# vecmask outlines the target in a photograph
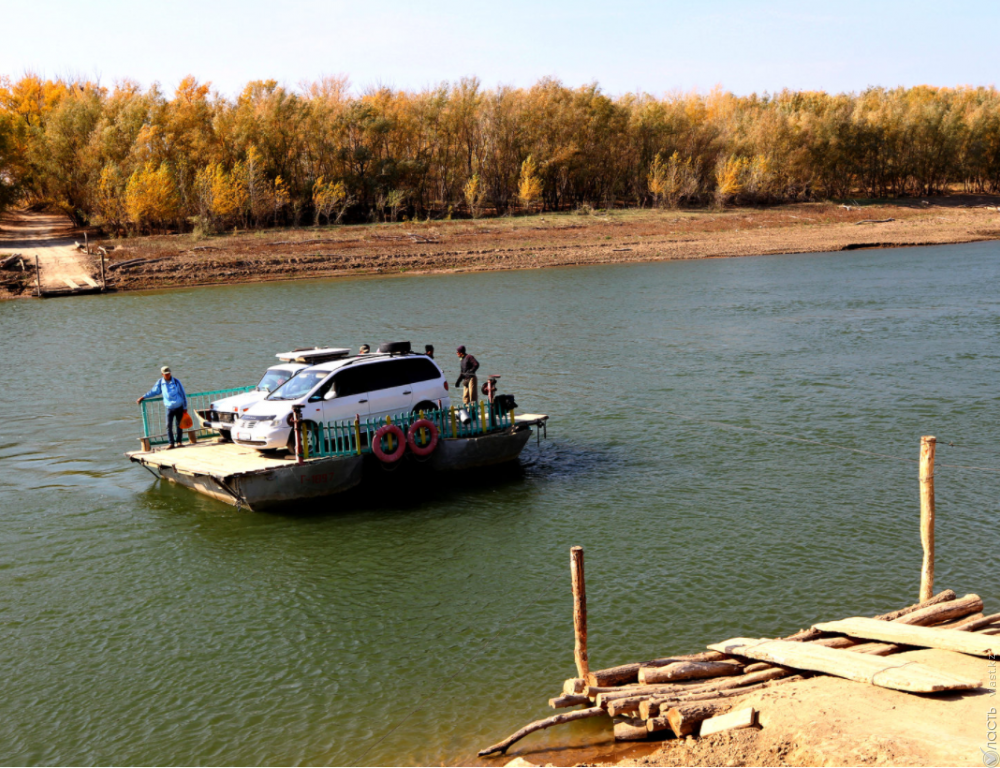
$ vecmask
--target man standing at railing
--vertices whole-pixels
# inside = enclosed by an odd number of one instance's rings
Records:
[[[169,442],[168,450],[175,447],[174,424],[176,420],[176,446],[180,446],[183,438],[181,427],[181,420],[187,405],[186,393],[179,379],[173,378],[169,366],[161,367],[162,376],[147,393],[137,399],[137,404],[148,398],[162,396],[167,415],[167,427]]]
[[[460,359],[460,375],[457,380],[455,386],[463,385],[463,404],[467,405],[478,400],[478,394],[477,387],[478,383],[476,373],[479,367],[479,363],[474,356],[467,354],[465,346],[463,345],[457,348],[457,354]]]

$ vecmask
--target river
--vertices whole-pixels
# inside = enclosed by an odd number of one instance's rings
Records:
[[[886,611],[915,601],[919,583],[917,454],[920,435],[939,436],[938,463],[1000,469],[1000,243],[441,276],[264,284],[0,304],[3,398],[0,412],[0,667],[4,681],[0,760],[4,764],[457,764],[531,720],[551,713],[544,704],[573,673],[569,547],[586,547],[592,667],[684,652],[733,636],[774,636],[823,620]],[[249,514],[162,482],[124,459],[141,428],[134,400],[154,383],[160,365],[170,364],[189,392],[253,383],[278,351],[312,344],[351,345],[400,339],[433,344],[453,381],[457,368],[454,347],[463,342],[527,411],[550,413],[549,439],[526,449],[521,468],[486,484],[441,479],[404,489],[387,473],[382,493],[319,513]],[[1000,472],[938,467],[937,587],[982,594],[990,611],[1000,610]],[[607,738],[591,720],[533,736],[524,747]]]

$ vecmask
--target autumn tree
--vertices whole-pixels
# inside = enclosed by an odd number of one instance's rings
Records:
[[[466,183],[463,189],[463,196],[471,216],[476,220],[481,215],[484,198],[484,192],[478,174],[473,174]]]
[[[166,227],[176,222],[179,214],[179,199],[176,185],[169,166],[165,163],[156,166],[151,162],[131,173],[125,191],[125,209],[129,219],[140,231]]]
[[[11,206],[20,197],[22,180],[24,170],[19,161],[18,143],[16,135],[15,120],[9,115],[0,112],[0,213]]]
[[[531,155],[527,155],[529,156],[523,161],[518,182],[518,198],[522,206],[529,209],[540,198],[542,191],[542,183],[537,174],[537,167]]]
[[[335,223],[339,223],[346,209],[351,203],[351,199],[347,193],[346,186],[343,181],[331,182],[326,182],[324,178],[320,176],[313,185],[312,201],[315,212],[315,224],[319,226],[321,217],[326,219],[327,224],[331,224],[331,216],[337,212]]]

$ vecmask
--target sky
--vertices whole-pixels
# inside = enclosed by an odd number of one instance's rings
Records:
[[[919,0],[839,0],[825,3],[712,0],[641,2],[634,0],[505,0],[501,2],[394,0],[128,0],[0,0],[0,75],[16,77],[30,71],[50,77],[85,77],[109,86],[126,77],[147,86],[157,81],[169,93],[188,74],[232,97],[250,80],[273,79],[291,88],[330,75],[346,75],[357,92],[376,85],[413,90],[474,75],[485,85],[529,86],[545,76],[575,87],[597,81],[606,93],[705,91],[717,86],[741,94],[795,90],[858,91],[872,85],[990,85],[998,82],[1000,3],[991,0],[956,3]]]

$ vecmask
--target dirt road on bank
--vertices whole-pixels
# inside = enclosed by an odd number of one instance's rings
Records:
[[[42,292],[63,291],[77,287],[96,287],[92,273],[92,260],[76,248],[75,242],[83,237],[64,213],[34,212],[22,210],[10,212],[0,217],[0,255],[20,254],[25,264],[31,272],[31,288],[34,288],[34,260],[37,255],[40,269]]]

